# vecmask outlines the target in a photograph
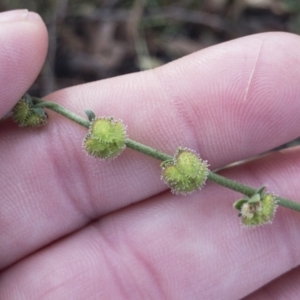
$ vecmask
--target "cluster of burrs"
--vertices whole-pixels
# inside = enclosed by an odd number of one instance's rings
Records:
[[[42,126],[46,124],[48,120],[48,116],[44,109],[41,107],[37,107],[33,102],[31,97],[27,94],[25,94],[18,102],[14,107],[12,113],[13,118],[17,124],[21,127],[38,127]]]

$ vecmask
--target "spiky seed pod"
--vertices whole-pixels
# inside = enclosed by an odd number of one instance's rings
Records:
[[[189,179],[189,178],[182,173],[174,164],[170,163],[171,164],[166,164],[163,168],[162,177],[163,181],[170,187],[172,192],[176,194],[187,194],[194,190],[192,181],[191,183]]]
[[[27,117],[25,122],[24,123],[25,127],[39,127],[43,126],[47,123],[48,119],[48,116],[44,109],[39,107],[40,108],[34,108],[30,109],[30,112]]]
[[[176,153],[173,159],[162,163],[162,180],[170,187],[172,192],[176,194],[180,194],[185,195],[191,193],[197,189],[201,189],[205,182],[207,178],[209,170],[207,162],[202,160],[197,153],[192,150],[185,148],[179,148]]]
[[[44,109],[40,107],[34,107],[29,97],[23,96],[14,107],[13,110],[13,118],[16,123],[21,127],[38,127],[42,126],[46,124],[48,119],[48,116]]]
[[[241,209],[241,215],[242,223],[247,226],[253,226],[262,225],[270,223],[272,223],[276,210],[277,206],[274,195],[270,194],[264,194],[259,202],[255,203],[244,203]]]
[[[100,117],[102,118],[97,118],[92,121],[90,126],[89,131],[83,141],[83,146],[85,150],[89,155],[97,157],[104,160],[116,158],[126,147],[125,142],[127,137],[126,133],[126,129],[121,121],[116,121],[112,118]]]
[[[259,194],[257,193],[250,198],[246,197],[237,201],[234,205],[235,208],[239,210],[239,215],[241,219],[243,225],[250,227],[271,223],[273,219],[276,212],[277,207],[277,203],[274,195],[267,193],[263,194],[263,193]]]
[[[20,99],[14,107],[13,110],[13,118],[16,123],[21,127],[22,127],[26,126],[24,124],[29,114],[30,110],[30,104],[25,97],[24,97]]]

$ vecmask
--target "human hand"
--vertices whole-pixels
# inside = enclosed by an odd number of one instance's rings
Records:
[[[298,299],[299,257],[300,240],[298,236],[300,217],[297,212],[279,208],[274,223],[251,230],[242,229],[232,204],[241,195],[209,182],[203,190],[186,197],[172,195],[160,179],[160,170],[158,161],[128,149],[117,159],[108,163],[86,156],[80,146],[86,130],[50,111],[49,125],[40,129],[24,130],[6,122],[1,124],[0,137],[1,158],[0,265],[0,299],[242,299]],[[128,136],[172,155],[178,146],[186,146],[200,152],[201,157],[208,160],[212,169],[264,152],[299,136],[300,52],[300,38],[294,35],[281,33],[266,33],[243,38],[209,48],[152,71],[129,75],[61,90],[47,97],[77,112],[91,108],[96,114],[121,118],[128,127]],[[0,88],[0,117],[6,114],[34,81],[44,61],[47,45],[46,30],[40,19],[30,18],[24,21],[1,24],[0,29]],[[270,154],[259,159],[224,170],[222,174],[254,187],[266,184],[271,191],[295,200],[299,199],[299,183],[300,149],[296,148]]]

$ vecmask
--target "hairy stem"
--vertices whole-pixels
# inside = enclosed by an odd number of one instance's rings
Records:
[[[35,107],[44,107],[56,112],[83,126],[87,128],[89,128],[89,126],[90,122],[62,106],[57,103],[43,100],[35,97],[32,97],[33,102],[35,105]]]
[[[253,196],[256,193],[257,189],[244,185],[236,181],[227,178],[217,174],[213,172],[210,172],[208,176],[208,180],[209,180],[223,186],[235,191],[239,192],[249,197]],[[298,203],[282,197],[276,196],[275,198],[277,202],[278,205],[298,211],[300,211],[300,203]]]
[[[35,105],[35,107],[42,107],[47,108],[56,112],[83,126],[87,128],[89,128],[90,122],[62,106],[57,103],[43,100],[35,97],[32,97],[33,102]],[[127,139],[125,143],[127,147],[143,153],[147,155],[162,161],[172,159],[172,156],[170,156],[166,154],[155,149],[140,143],[130,139]]]
[[[44,107],[54,111],[87,128],[89,128],[90,122],[69,110],[58,104],[57,103],[44,100],[35,97],[31,97],[36,107]],[[210,171],[208,176],[208,180],[223,186],[230,189],[241,193],[246,196],[250,197],[256,193],[257,189],[244,185],[235,181],[222,176]],[[169,155],[150,147],[130,139],[126,139],[126,145],[127,147],[135,150],[157,159],[163,161],[172,159],[173,157]],[[277,203],[279,205],[293,210],[300,211],[300,203],[295,202],[285,198],[280,197],[276,197]]]

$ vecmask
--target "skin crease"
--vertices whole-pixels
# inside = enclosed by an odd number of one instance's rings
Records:
[[[0,185],[1,195],[0,228],[0,299],[258,299],[298,299],[300,248],[299,230],[300,214],[280,207],[273,224],[253,229],[242,229],[235,210],[231,206],[241,195],[209,182],[203,190],[186,197],[172,195],[160,180],[159,162],[128,149],[115,161],[107,163],[85,156],[80,146],[87,130],[50,111],[50,123],[44,128],[27,130],[18,128],[9,121],[2,122],[0,134],[1,162]],[[265,33],[239,39],[208,48],[151,71],[138,73],[78,86],[55,92],[45,98],[58,102],[83,116],[83,109],[92,109],[97,115],[112,116],[124,120],[131,138],[171,154],[181,145],[197,150],[215,169],[235,161],[253,156],[300,136],[300,84],[300,37],[285,33]],[[47,37],[45,27],[40,19],[35,18],[20,22],[6,23],[0,26],[0,49],[0,116],[5,115],[33,82],[41,68],[46,55]],[[254,187],[266,184],[270,191],[297,201],[299,197],[300,147],[268,155],[222,171],[223,175]]]

